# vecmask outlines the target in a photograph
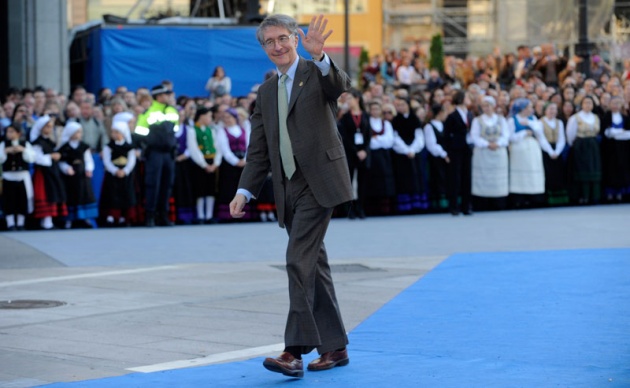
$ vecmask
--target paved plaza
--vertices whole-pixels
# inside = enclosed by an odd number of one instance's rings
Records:
[[[0,309],[0,387],[29,387],[53,382],[76,381],[123,375],[134,372],[151,372],[233,361],[274,354],[281,350],[288,298],[283,262],[287,234],[272,223],[253,223],[146,229],[142,228],[0,233],[0,300],[52,300],[66,303],[60,307],[37,309]],[[602,206],[477,213],[472,217],[437,214],[399,217],[371,218],[364,221],[333,219],[326,240],[341,309],[349,331],[452,254],[466,252],[502,252],[630,247],[630,205]]]

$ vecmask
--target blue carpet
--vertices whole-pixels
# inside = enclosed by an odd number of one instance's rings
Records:
[[[118,377],[89,381],[47,385],[54,388],[97,387],[271,387],[275,386],[414,387],[630,387],[630,249],[590,250],[471,254],[453,255],[419,281],[404,291],[356,328],[350,335],[350,365],[323,372],[306,372],[303,380],[290,379],[263,369],[260,358],[239,362],[146,374],[136,373]],[[312,354],[304,358],[306,363],[316,357]]]

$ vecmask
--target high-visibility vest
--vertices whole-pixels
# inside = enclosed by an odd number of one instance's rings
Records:
[[[176,131],[179,121],[179,113],[174,107],[154,101],[153,101],[152,105],[143,113],[139,115],[135,129],[135,134],[142,136],[147,136],[150,131],[150,126],[165,121],[169,121],[173,123]]]

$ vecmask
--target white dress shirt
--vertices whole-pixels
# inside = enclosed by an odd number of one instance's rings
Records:
[[[394,142],[394,131],[392,127],[390,122],[379,118],[370,117],[369,119],[372,130],[380,134],[376,136],[372,136],[370,143],[370,149],[374,150],[381,149],[392,149]]]
[[[444,127],[443,122],[436,120],[431,120],[431,122],[424,127],[425,142],[428,150],[434,157],[447,158],[448,154],[438,142],[434,132],[433,125],[438,132],[443,133]]]
[[[622,128],[606,128],[605,131],[605,136],[617,140],[630,140],[630,131]],[[623,122],[623,118],[620,112],[612,112],[612,124],[619,124]]]
[[[570,117],[567,123],[566,132],[566,137],[569,144],[572,145],[577,137],[578,127],[578,117],[585,123],[590,125],[594,124],[596,120],[596,116],[592,112],[588,112],[580,111]]]
[[[475,147],[482,148],[487,148],[490,142],[481,136],[481,127],[482,129],[481,121],[488,126],[493,126],[498,125],[501,132],[496,144],[500,147],[506,147],[509,145],[510,135],[506,121],[504,118],[496,114],[490,116],[483,114],[473,119],[470,132],[471,140]]]
[[[557,156],[561,154],[564,149],[566,145],[566,138],[565,134],[564,125],[562,121],[555,119],[550,119],[544,116],[541,120],[548,126],[558,132],[558,138],[554,149],[550,144],[545,136],[541,136],[540,142],[542,150],[551,156]]]

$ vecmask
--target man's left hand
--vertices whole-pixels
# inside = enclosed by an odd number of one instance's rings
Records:
[[[312,18],[306,36],[301,29],[297,29],[302,39],[302,44],[304,48],[311,56],[314,60],[321,60],[324,54],[323,51],[325,40],[332,34],[333,30],[326,32],[326,28],[328,21],[321,13],[319,16]]]

